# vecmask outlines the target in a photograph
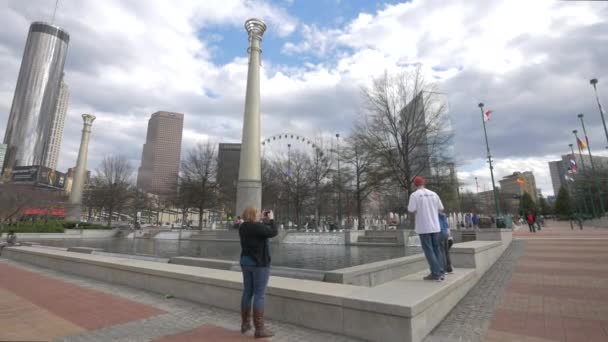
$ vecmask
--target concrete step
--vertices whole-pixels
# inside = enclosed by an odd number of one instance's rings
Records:
[[[397,243],[398,241],[396,237],[374,237],[362,236],[358,238],[358,242],[370,242],[389,243]]]
[[[212,237],[196,235],[193,235],[188,239],[193,240],[209,241],[220,242],[240,242],[240,239],[236,238],[237,239],[232,238],[230,239],[212,238]]]
[[[353,243],[350,245],[355,246],[369,246],[388,247],[402,247],[404,246],[397,243],[377,242],[356,242],[358,243]]]

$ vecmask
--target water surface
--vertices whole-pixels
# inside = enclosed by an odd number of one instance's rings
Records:
[[[421,249],[417,247],[390,247],[329,245],[283,244],[271,244],[272,265],[323,270],[331,270],[421,253]],[[103,239],[75,239],[53,240],[36,240],[42,244],[63,247],[70,247],[75,246],[101,248],[106,252],[155,256],[165,258],[183,256],[220,259],[234,261],[238,260],[240,253],[240,244],[236,242],[231,242],[176,240],[136,239],[118,238],[105,238]]]

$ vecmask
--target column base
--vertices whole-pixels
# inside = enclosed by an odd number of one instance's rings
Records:
[[[262,185],[261,180],[239,180],[237,186],[236,206],[236,210],[235,215],[240,217],[245,208],[252,206],[261,211],[262,195]]]
[[[82,211],[81,204],[68,204],[66,207],[66,217],[65,219],[69,221],[75,221],[80,222],[82,217]]]

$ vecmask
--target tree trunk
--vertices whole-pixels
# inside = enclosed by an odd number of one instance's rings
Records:
[[[111,228],[112,218],[113,208],[109,208],[108,222],[107,226]]]
[[[198,226],[199,230],[202,230],[203,228],[203,215],[204,205],[202,202],[199,206],[199,222]]]
[[[358,188],[357,191],[356,195],[357,209],[357,215],[358,225],[357,229],[359,230],[363,230],[365,228],[364,225],[362,218],[362,204],[361,193]]]

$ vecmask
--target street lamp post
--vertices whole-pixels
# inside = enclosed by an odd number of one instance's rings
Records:
[[[573,130],[572,133],[574,134],[578,149],[579,153],[579,158],[581,162],[582,169],[586,169],[585,164],[582,153],[581,145],[577,142],[579,142],[578,134],[578,130]],[[592,195],[590,193],[590,200],[592,213],[595,218],[596,215],[596,211]],[[583,182],[583,187],[586,191],[588,188]]]
[[[592,171],[592,178],[594,182],[598,192],[599,199],[600,215],[603,215],[604,211],[604,206],[602,194],[600,185],[598,181],[592,154],[590,145],[583,118],[584,114],[581,113],[577,115],[581,122],[586,143],[591,165]]]
[[[598,96],[597,87],[598,79],[595,78],[590,80],[590,84],[593,86],[597,104],[598,106],[604,129],[607,141],[608,143],[608,131],[605,120],[602,106]],[[605,147],[608,148],[608,145]]]
[[[494,178],[492,160],[488,141],[486,128],[484,116],[484,103],[479,103],[478,105],[480,109],[481,113],[482,122],[484,131],[485,141],[487,149],[487,154],[490,171],[494,198],[495,202],[496,221],[498,224],[498,218],[500,214],[500,208],[499,204],[497,191]]]
[[[342,229],[342,215],[341,194],[342,191],[341,186],[341,180],[340,159],[340,152],[339,148],[340,148],[339,142],[340,134],[336,133],[337,144],[336,148],[337,160],[337,164],[338,186],[338,227]]]
[[[289,228],[289,224],[291,221],[291,170],[291,165],[290,156],[291,144],[287,144],[288,150],[288,166],[287,175],[288,183],[287,181],[288,187],[287,196],[288,194],[287,202],[287,207],[288,205],[287,212],[287,224]]]

